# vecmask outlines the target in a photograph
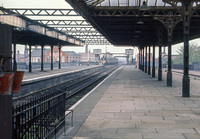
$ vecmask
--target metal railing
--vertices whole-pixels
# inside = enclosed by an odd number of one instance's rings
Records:
[[[46,139],[51,138],[64,126],[65,122],[65,102],[66,94],[64,91],[64,93],[48,95],[42,96],[38,98],[34,98],[34,99],[22,102],[14,106],[13,107],[13,139]]]
[[[66,135],[66,117],[71,113],[71,127],[73,127],[73,110],[69,110],[66,106],[66,98],[67,98],[98,80],[114,70],[115,68],[108,67],[102,71],[95,72],[91,73],[61,84],[52,86],[38,91],[25,96],[13,99],[13,139],[50,139],[54,138],[55,139],[60,135],[60,131],[64,130],[64,135]]]

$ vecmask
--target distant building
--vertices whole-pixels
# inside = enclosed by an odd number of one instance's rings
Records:
[[[53,50],[53,62],[58,62],[59,60],[59,51],[58,47],[54,47]],[[48,49],[48,51],[44,52],[44,62],[51,62],[51,49]],[[61,59],[60,61],[63,62],[69,62],[67,60],[67,56],[68,56],[65,52],[61,50],[61,57],[60,55]]]
[[[41,49],[36,49],[32,51],[31,54],[31,62],[41,62]],[[43,56],[44,54],[44,62],[51,62],[51,49],[44,49],[43,53],[44,52]],[[59,51],[58,47],[54,47],[53,50],[53,62],[55,62],[59,61]],[[67,62],[67,54],[61,50],[61,62]],[[28,57],[27,55],[26,57]]]
[[[64,51],[65,54],[67,54],[67,62],[80,62],[81,60],[81,55],[76,53],[77,52],[71,51]]]
[[[37,50],[33,50],[31,53],[31,62],[41,62],[41,49],[35,49]],[[44,49],[44,54],[48,51],[50,50],[48,49]],[[45,60],[45,62],[46,62],[46,61]]]
[[[95,54],[91,53],[90,52],[88,56],[88,53],[79,53],[80,56],[81,54],[81,62],[88,62],[88,58],[89,58],[89,62],[94,62],[98,61],[98,58],[95,57]]]

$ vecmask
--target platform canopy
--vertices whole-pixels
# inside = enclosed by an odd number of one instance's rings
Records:
[[[95,6],[140,6],[141,4],[144,0],[83,0],[87,3],[86,4],[94,7]],[[152,6],[164,6],[167,4],[161,1],[163,0],[146,0],[148,1],[144,1],[147,2],[147,5]]]
[[[140,8],[143,4],[144,0],[65,0],[90,23],[101,33],[114,45],[125,46],[152,45],[154,44],[157,45],[159,36],[158,33],[161,28],[163,28],[162,35],[162,41],[163,45],[167,45],[167,38],[168,40],[166,26],[159,20],[161,17],[174,16],[176,21],[181,18],[181,3],[175,2],[178,7],[176,8],[166,3],[161,0],[145,0],[146,5],[150,8],[147,10],[141,10]],[[200,11],[195,2],[192,7],[196,10],[192,12],[190,27],[190,39],[198,38],[200,35],[200,28],[198,23],[200,22]],[[183,24],[181,20],[178,22],[173,30],[172,40],[173,44],[178,43],[183,41]]]

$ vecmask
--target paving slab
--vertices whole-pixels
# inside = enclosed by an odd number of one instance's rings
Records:
[[[67,136],[66,136],[61,139],[129,139],[195,139],[200,138],[200,80],[196,79],[191,79],[191,98],[181,98],[182,88],[182,76],[179,74],[173,74],[173,87],[166,87],[166,72],[163,72],[163,81],[158,81],[158,78],[153,78],[149,75],[131,66],[123,66],[99,87],[95,90],[83,101],[74,109],[75,123],[77,123],[72,130],[68,132]],[[81,125],[79,122],[82,117]]]

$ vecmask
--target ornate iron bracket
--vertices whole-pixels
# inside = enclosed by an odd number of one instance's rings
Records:
[[[157,30],[157,34],[156,34],[158,38],[158,44],[161,45],[162,45],[163,41],[163,27],[160,25]]]
[[[183,17],[185,11],[182,7],[184,6],[178,6],[181,5],[187,4],[191,5],[187,8],[190,8],[188,10],[190,13],[191,16],[195,11],[197,9],[200,7],[200,2],[199,4],[200,0],[186,0],[188,1],[184,0],[161,0],[166,3],[167,3],[172,6],[178,10],[179,10]]]
[[[154,19],[159,21],[163,24],[167,31],[168,35],[168,40],[171,41],[172,41],[172,34],[173,30],[177,24],[181,21],[182,21],[182,17],[178,16],[174,16],[172,12],[170,11],[167,16],[159,17],[154,17]]]

